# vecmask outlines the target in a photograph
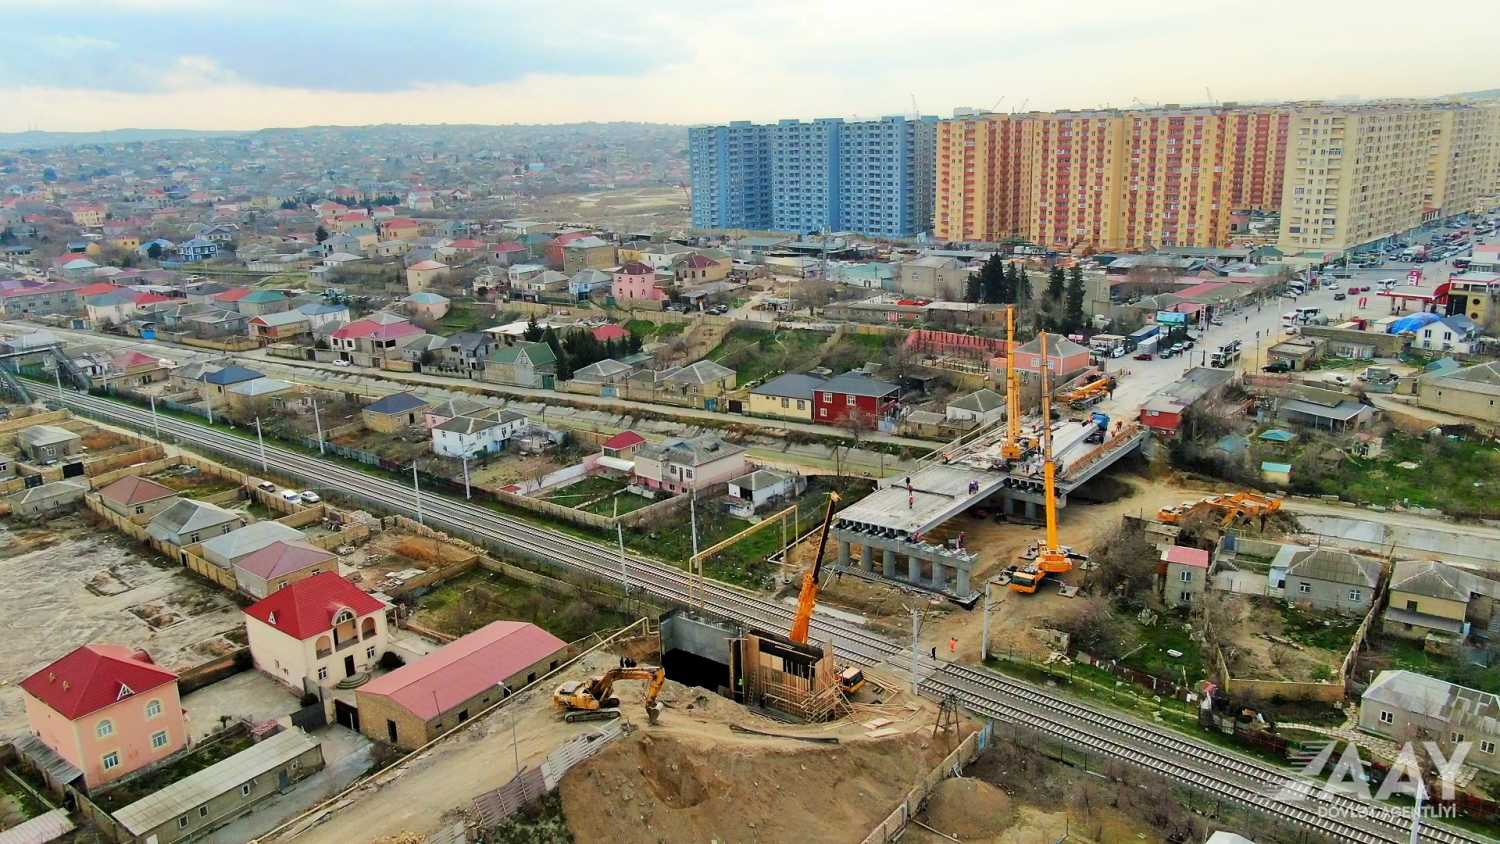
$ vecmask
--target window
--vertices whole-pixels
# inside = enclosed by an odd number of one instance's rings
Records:
[[[1298,587],[1299,592],[1305,594],[1310,594],[1313,590],[1311,584],[1306,582],[1299,582]]]
[[[205,806],[200,806],[198,810],[200,818],[206,818],[208,815],[208,808],[205,804]]]
[[[1351,589],[1349,592],[1349,601],[1358,602],[1362,600],[1362,592],[1358,589]]]
[[[855,406],[857,402],[857,397],[853,395],[846,395],[846,404],[849,406]]]
[[[152,700],[146,705],[145,712],[148,719],[156,718],[161,714],[162,708],[160,700]]]
[[[137,505],[134,509],[135,514],[143,514],[145,511],[145,505]]]
[[[108,720],[103,720],[96,726],[96,735],[101,738],[109,736],[113,734],[113,729],[112,722]]]
[[[1487,754],[1493,754],[1495,751],[1495,744],[1493,741],[1485,740],[1481,740],[1479,743],[1480,752]]]
[[[1462,743],[1465,739],[1465,735],[1456,731],[1451,733],[1451,737],[1452,743],[1457,744]]]
[[[1390,725],[1388,724],[1393,724],[1394,719],[1393,712],[1386,710],[1382,710],[1379,714],[1379,719],[1380,723]]]
[[[320,681],[327,679],[328,675],[328,670],[326,666],[318,668],[317,676]]]
[[[177,824],[180,829],[184,829],[188,827],[189,821],[189,817],[186,815],[177,818]]]
[[[242,784],[239,790],[242,797],[248,797],[253,789],[254,780],[250,780],[252,781]]]
[[[1192,578],[1192,572],[1184,570],[1179,573],[1180,578],[1181,582],[1186,583],[1191,582]]]
[[[1181,603],[1192,603],[1193,594],[1188,591],[1181,591],[1179,597]]]
[[[152,735],[151,740],[151,745],[153,749],[159,749],[166,746],[168,742],[168,735],[166,731],[160,731]]]
[[[104,769],[107,770],[113,769],[119,765],[119,757],[117,752],[113,751],[104,755],[102,760]]]
[[[376,650],[375,646],[370,646],[366,648],[366,653],[367,659],[374,659]]]

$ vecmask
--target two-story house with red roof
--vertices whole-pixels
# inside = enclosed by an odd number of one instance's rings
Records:
[[[81,775],[87,788],[96,788],[168,757],[187,745],[188,731],[179,696],[176,674],[154,663],[147,652],[113,644],[83,645],[23,680],[20,685],[28,721],[37,741],[77,770],[58,774],[57,779],[69,783]],[[39,751],[23,742],[18,749],[35,760]]]
[[[334,685],[346,679],[368,673],[387,649],[386,604],[333,572],[323,572],[294,582],[244,609],[250,651],[256,667],[300,693]]]

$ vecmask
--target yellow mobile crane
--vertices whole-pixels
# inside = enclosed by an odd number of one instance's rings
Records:
[[[1034,561],[1013,571],[1009,586],[1013,592],[1034,593],[1046,576],[1064,574],[1072,570],[1072,561],[1061,548],[1058,539],[1055,494],[1055,462],[1052,455],[1050,383],[1050,365],[1047,348],[1047,333],[1040,334],[1041,341],[1042,397],[1042,451],[1044,462],[1044,483],[1046,534],[1045,544],[1037,549]]]
[[[1006,438],[1001,449],[1001,456],[1006,460],[1016,460],[1021,458],[1027,449],[1020,436],[1021,403],[1019,379],[1015,364],[1014,309],[1015,305],[1007,306],[1006,383],[1007,420]]]

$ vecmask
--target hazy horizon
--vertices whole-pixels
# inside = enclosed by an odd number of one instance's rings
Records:
[[[1137,107],[1144,104],[1440,96],[1500,86],[1500,75],[1483,49],[1463,49],[1464,33],[1491,31],[1500,21],[1500,6],[1466,1],[1429,16],[1410,11],[1395,20],[1349,0],[1313,5],[1272,0],[1247,14],[1242,4],[1210,0],[1182,14],[1171,4],[1125,7],[1100,0],[1074,0],[1062,20],[1058,5],[1027,0],[1002,10],[970,0],[931,7],[833,0],[817,6],[774,0],[749,7],[713,8],[671,0],[643,6],[611,0],[561,0],[542,7],[450,0],[412,12],[394,4],[332,0],[312,9],[280,0],[240,5],[221,0],[0,0],[7,26],[0,36],[0,79],[8,106],[0,115],[0,131],[101,131],[125,128],[223,131],[386,124],[530,124],[625,121],[676,124],[911,113],[949,115],[956,106],[998,111]]]

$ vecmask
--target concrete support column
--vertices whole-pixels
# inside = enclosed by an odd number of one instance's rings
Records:
[[[891,549],[888,548],[883,550],[883,576],[889,579],[895,578],[896,560],[896,553]]]
[[[921,562],[919,558],[913,555],[908,555],[908,581],[914,584],[920,583],[921,571]]]
[[[1024,502],[1024,511],[1025,517],[1029,520],[1034,520],[1038,518],[1038,505],[1034,502],[1028,500]]]
[[[843,540],[838,540],[838,568],[841,570],[849,568],[851,554],[850,553],[850,542]]]
[[[945,589],[947,584],[946,571],[947,565],[935,559],[932,563],[932,584],[935,589],[940,590]]]
[[[968,566],[958,566],[956,569],[956,591],[959,596],[968,596],[971,592],[970,570]]]
[[[861,548],[861,569],[867,573],[873,573],[874,568],[873,557],[876,550],[873,546],[866,544]]]

